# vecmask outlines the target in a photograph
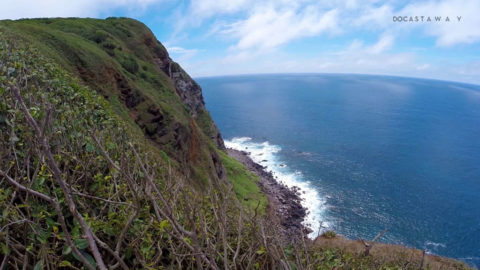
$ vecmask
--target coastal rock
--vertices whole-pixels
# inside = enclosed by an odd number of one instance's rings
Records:
[[[185,72],[181,66],[170,58],[167,51],[165,49],[156,51],[156,57],[154,61],[159,69],[160,68],[173,82],[177,93],[180,97],[187,108],[190,114],[194,119],[205,118],[207,114],[210,121],[205,121],[201,122],[209,126],[200,126],[204,131],[216,144],[218,148],[225,150],[225,147],[223,139],[215,123],[211,119],[206,109],[201,87]],[[161,44],[157,45],[161,47]]]
[[[302,224],[307,213],[307,209],[302,206],[300,197],[298,192],[298,188],[289,188],[284,185],[277,182],[271,171],[265,171],[266,167],[256,163],[248,157],[248,153],[244,151],[240,151],[232,149],[227,149],[228,154],[242,163],[252,172],[259,176],[260,180],[258,184],[262,191],[267,195],[269,202],[269,215],[278,220],[282,227],[285,236],[291,238],[296,238],[302,233],[306,234],[312,231]]]

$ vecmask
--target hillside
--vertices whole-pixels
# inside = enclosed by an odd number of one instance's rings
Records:
[[[205,135],[212,137],[219,148],[224,148],[222,139],[216,127],[205,108],[200,87],[188,76],[179,65],[170,59],[166,50],[156,39],[149,29],[138,21],[114,18],[105,20],[83,19],[27,20],[12,22],[2,22],[11,33],[20,33],[26,41],[59,64],[64,69],[78,77],[82,83],[94,90],[110,102],[116,114],[120,115],[129,124],[132,131],[141,134],[157,145],[183,167],[188,167],[191,174],[200,179],[223,178],[225,174],[224,169],[218,161],[219,157],[205,139]],[[195,121],[191,122],[190,115]]]
[[[186,269],[312,269],[353,268],[357,269],[418,267],[418,262],[405,264],[408,258],[383,259],[364,256],[338,248],[316,245],[299,233],[295,236],[282,234],[281,223],[268,211],[267,198],[258,185],[259,178],[226,153],[222,137],[205,107],[200,86],[176,63],[170,59],[167,51],[146,26],[135,20],[123,18],[109,18],[105,20],[68,18],[0,21],[0,206],[0,269],[161,269],[165,268]],[[450,259],[448,267],[461,270],[466,266]]]

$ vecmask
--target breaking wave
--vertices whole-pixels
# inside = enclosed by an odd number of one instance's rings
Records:
[[[311,186],[310,182],[304,178],[302,172],[292,170],[286,163],[282,161],[278,154],[281,150],[280,146],[271,144],[267,141],[261,143],[252,141],[250,137],[235,137],[230,140],[225,140],[226,147],[241,151],[245,151],[253,161],[265,167],[267,171],[271,172],[277,181],[289,187],[295,187],[300,188],[299,193],[302,200],[302,204],[307,210],[307,215],[303,223],[313,230],[309,237],[315,237],[317,234],[330,227],[330,225],[325,218],[325,201],[321,197],[317,190]]]

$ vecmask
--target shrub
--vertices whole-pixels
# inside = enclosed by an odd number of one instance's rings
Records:
[[[328,230],[330,231],[326,231],[321,235],[326,238],[331,239],[336,237],[336,233],[334,231]]]
[[[120,58],[119,61],[123,68],[124,68],[128,71],[133,74],[137,73],[139,69],[139,65],[138,64],[134,58],[130,56],[124,56]]]
[[[115,43],[111,40],[106,40],[103,44],[102,43],[103,47],[109,50],[112,50],[116,48],[116,47]]]
[[[102,30],[97,30],[94,34],[93,39],[95,42],[100,43],[106,41],[109,36],[109,35],[106,31]]]

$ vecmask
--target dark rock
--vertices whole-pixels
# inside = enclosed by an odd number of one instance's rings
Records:
[[[184,71],[180,65],[172,60],[163,46],[159,43],[157,44],[147,41],[146,45],[150,47],[156,48],[154,61],[158,68],[162,70],[173,82],[177,93],[185,104],[191,116],[195,119],[201,114],[206,112],[205,104],[202,93],[201,87]],[[211,120],[211,126],[207,128],[211,131],[207,134],[215,143],[219,149],[226,150],[223,139],[215,123]]]
[[[265,171],[265,167],[252,161],[248,156],[249,153],[243,151],[239,151],[231,149],[227,149],[228,154],[242,163],[252,172],[259,176],[260,180],[258,184],[262,191],[266,194],[269,201],[269,214],[272,219],[278,219],[282,227],[282,231],[285,237],[292,239],[296,239],[304,233],[312,231],[309,228],[305,227],[302,223],[307,213],[306,209],[302,206],[297,187],[291,189],[277,182],[271,172]]]

